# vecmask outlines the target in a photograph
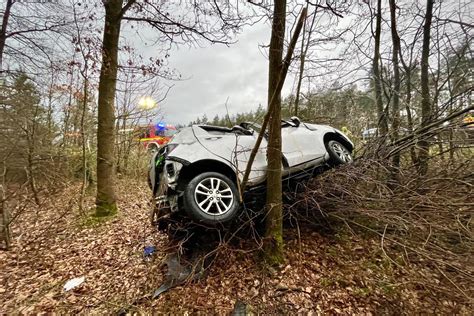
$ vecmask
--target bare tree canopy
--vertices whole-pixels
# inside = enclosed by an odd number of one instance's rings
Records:
[[[471,315],[474,292],[473,230],[474,90],[473,20],[471,0],[366,0],[362,1],[306,0],[244,1],[198,0],[1,0],[0,5],[0,309],[3,314],[217,314],[222,315],[391,314]]]

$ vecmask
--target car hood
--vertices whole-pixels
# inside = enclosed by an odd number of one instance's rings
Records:
[[[191,144],[195,142],[197,142],[196,135],[196,131],[192,128],[194,127],[185,127],[187,128],[183,128],[177,133],[176,133],[168,143],[171,144]]]
[[[197,125],[181,129],[177,134],[176,133],[167,145],[171,147],[169,157],[179,158],[190,163],[205,159],[211,159],[218,160],[230,165],[229,161],[231,160],[235,144],[235,134],[227,132],[227,129],[223,129],[220,135],[209,132]]]

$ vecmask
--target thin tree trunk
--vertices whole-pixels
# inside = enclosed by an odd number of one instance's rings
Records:
[[[452,126],[451,128],[450,126],[448,134],[449,152],[449,157],[450,161],[454,161],[454,148],[455,150],[453,139],[454,135]],[[448,87],[450,98],[452,100],[454,94],[453,91],[453,87],[451,83],[451,78],[448,82]],[[449,103],[449,113],[451,114],[453,111],[453,102],[451,101]]]
[[[373,74],[375,97],[375,101],[377,110],[378,120],[378,136],[385,136],[388,131],[388,124],[385,110],[383,105],[382,92],[382,82],[380,68],[380,47],[381,27],[382,13],[381,4],[381,0],[378,0],[377,3],[376,24],[375,35],[375,42],[373,62]]]
[[[96,216],[108,216],[113,214],[117,211],[116,198],[114,184],[114,175],[115,117],[115,96],[118,65],[118,47],[120,34],[122,2],[121,0],[110,0],[105,3],[105,21],[103,41],[102,62],[98,92],[98,119],[97,142],[97,186],[96,209]]]
[[[7,0],[5,9],[4,14],[2,19],[2,23],[0,31],[0,74],[3,70],[3,55],[6,42],[7,34],[6,35],[8,24],[8,20],[9,22],[11,8],[13,4],[13,0]]]
[[[122,172],[121,165],[122,145],[123,139],[121,139],[120,134],[120,119],[116,119],[115,126],[115,134],[117,145],[116,143],[115,150],[115,171],[120,174]]]
[[[305,36],[306,22],[303,27],[303,31],[301,45],[300,61],[300,65],[298,75],[298,79],[297,86],[295,94],[294,107],[294,116],[298,116],[298,108],[300,97],[300,92],[303,76],[304,71],[305,55],[305,46],[304,44]],[[290,114],[291,116],[291,101],[289,109]]]
[[[421,98],[422,96],[421,104],[421,128],[422,128],[428,125],[431,119],[431,112],[432,112],[430,99],[429,84],[429,79],[428,75],[429,67],[430,39],[430,31],[432,19],[433,4],[434,0],[427,0],[423,38],[422,54],[421,61]],[[428,169],[429,147],[429,143],[428,139],[424,138],[419,141],[418,168],[419,174],[423,176],[427,174]]]
[[[399,58],[405,72],[406,79],[405,80],[405,91],[406,94],[405,99],[405,108],[407,117],[408,131],[409,134],[412,134],[414,130],[414,125],[412,113],[411,109],[412,89],[412,72],[417,69],[413,64],[413,49],[414,45],[413,43],[410,49],[410,56],[408,65],[404,61],[403,55],[400,48],[399,54]],[[417,164],[417,158],[415,146],[410,146],[410,153],[412,164]]]
[[[47,117],[48,137],[48,141],[50,146],[53,138],[53,93],[55,78],[56,76],[53,66],[51,68],[51,80],[48,91],[48,98]]]
[[[295,99],[294,106],[294,115],[298,117],[298,110],[300,98],[301,85],[302,83],[304,71],[305,61],[308,51],[310,44],[311,36],[314,23],[316,15],[316,11],[315,9],[310,27],[308,31],[308,37],[306,43],[306,47],[305,45],[305,41],[306,21],[303,26],[302,43],[301,47],[300,66],[299,70],[297,86]]]
[[[5,250],[9,250],[11,241],[10,224],[10,216],[9,211],[7,207],[6,200],[6,187],[5,180],[7,169],[3,161],[2,183],[0,185],[0,192],[1,190],[0,201],[0,238],[4,240]]]
[[[392,56],[392,60],[394,72],[394,85],[393,89],[392,110],[392,116],[393,118],[391,135],[392,133],[392,141],[396,141],[399,137],[400,117],[400,111],[399,107],[400,103],[400,89],[401,85],[400,76],[399,55],[400,49],[400,39],[397,31],[396,16],[396,5],[395,0],[390,0],[391,29],[392,41],[393,45]],[[392,173],[398,173],[398,169],[400,165],[400,153],[396,153],[392,158],[393,171]],[[396,177],[396,174],[392,175]]]
[[[413,133],[414,127],[412,115],[411,110],[411,70],[408,66],[406,69],[405,67],[406,75],[406,94],[405,107],[407,114],[408,131],[410,134]],[[413,165],[414,164],[416,163],[417,159],[415,148],[416,147],[412,146],[410,148],[410,154]]]
[[[27,166],[25,167],[27,175],[29,181],[29,185],[32,192],[35,203],[39,206],[41,204],[37,187],[36,182],[36,176],[34,163],[33,156],[35,152],[34,144],[35,132],[35,127],[37,114],[38,106],[36,106],[35,114],[32,120],[32,125],[28,124],[28,122],[25,123],[25,127],[27,144]]]
[[[82,165],[83,177],[81,187],[81,191],[79,204],[79,208],[80,212],[83,212],[83,204],[85,196],[86,190],[89,184],[89,171],[87,163],[86,141],[85,124],[85,117],[87,112],[88,94],[88,75],[87,71],[88,63],[86,58],[85,61],[85,69],[83,75],[84,79],[83,96],[83,100],[81,117],[80,126],[80,130],[82,142]]]
[[[69,144],[68,139],[69,141],[69,126],[71,113],[73,93],[74,75],[73,69],[71,69],[71,78],[69,83],[68,94],[68,102],[65,110],[64,110],[63,131],[63,138],[62,142],[60,146],[66,148]]]
[[[281,169],[282,164],[281,147],[281,91],[277,91],[278,87],[278,83],[282,67],[286,16],[286,0],[275,0],[274,5],[274,11],[272,25],[272,32],[269,51],[269,62],[268,107],[273,109],[270,117],[267,153],[268,166],[267,167],[267,195],[266,202],[267,214],[265,220],[265,236],[264,251],[267,262],[272,265],[278,264],[283,261],[283,243],[282,220],[282,192]],[[273,96],[276,91],[276,97]]]
[[[262,125],[255,144],[251,152],[244,174],[243,179],[241,183],[241,192],[244,192],[245,188],[247,184],[251,169],[257,153],[262,141],[274,107],[276,103],[273,102],[273,101],[281,91],[282,88],[285,81],[289,66],[290,66],[294,50],[305,19],[307,10],[305,8],[301,14],[298,22],[296,26],[295,31],[291,40],[284,60],[282,66],[278,81],[277,87],[268,102],[270,107],[268,108],[263,120]]]
[[[10,224],[10,219],[9,212],[8,210],[4,199],[5,197],[3,190],[3,186],[2,189],[2,195],[0,198],[1,199],[0,204],[0,214],[1,212],[0,221],[0,236],[3,240],[5,246],[5,250],[9,250],[10,248],[11,241]]]

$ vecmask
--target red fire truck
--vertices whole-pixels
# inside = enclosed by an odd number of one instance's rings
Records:
[[[149,150],[156,150],[168,142],[171,138],[177,131],[176,127],[172,125],[163,123],[164,122],[160,122],[154,125],[151,124],[141,129],[141,133],[139,135],[139,140],[143,145],[143,146]]]

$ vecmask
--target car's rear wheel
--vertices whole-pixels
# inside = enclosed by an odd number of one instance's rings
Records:
[[[239,198],[237,186],[231,179],[222,174],[214,172],[205,172],[194,177],[188,184],[184,192],[183,200],[185,210],[189,216],[198,221],[212,225],[231,221],[237,214],[239,207]]]
[[[352,154],[350,150],[340,142],[336,140],[329,140],[325,145],[330,157],[330,163],[334,165],[338,165],[342,164],[351,163],[353,160]]]

